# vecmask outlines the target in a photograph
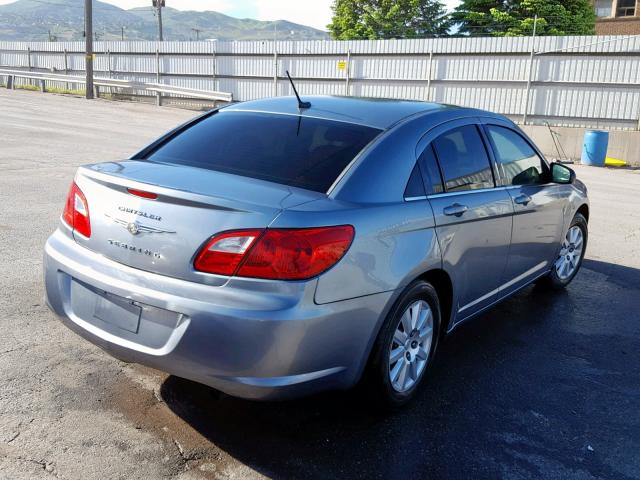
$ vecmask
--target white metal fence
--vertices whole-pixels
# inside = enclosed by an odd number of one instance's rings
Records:
[[[554,125],[638,129],[640,117],[640,36],[627,37],[452,38],[436,39],[334,42],[330,41],[240,42],[95,42],[95,71],[101,77],[160,83],[202,90],[229,92],[239,101],[292,93],[285,74],[286,69],[298,81],[301,94],[330,94],[427,100],[475,107],[498,112],[528,123],[550,123]],[[83,42],[0,42],[0,67],[82,74],[84,67]]]

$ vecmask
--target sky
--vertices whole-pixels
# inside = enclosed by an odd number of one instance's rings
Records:
[[[324,30],[331,19],[331,13],[330,6],[333,0],[166,0],[166,6],[182,10],[194,10],[198,11],[213,10],[238,18],[252,18],[260,20],[286,20]],[[125,9],[143,6],[151,6],[151,0],[101,0]],[[458,4],[460,0],[443,0],[449,10]],[[11,3],[16,0],[0,0],[0,5]],[[77,0],[80,4],[82,0]]]

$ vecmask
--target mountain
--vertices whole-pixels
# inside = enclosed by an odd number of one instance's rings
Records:
[[[194,40],[198,34],[200,39],[235,40],[272,40],[277,33],[278,40],[291,39],[305,40],[320,39],[328,39],[327,33],[310,27],[282,20],[274,21],[261,21],[250,19],[239,19],[212,11],[202,12],[182,11],[167,7],[162,10],[164,40]],[[84,25],[84,8],[81,0],[19,0],[15,2],[0,6],[0,40],[40,41],[55,40],[82,40]],[[152,6],[126,10],[104,2],[94,0],[93,6],[94,18],[94,30],[99,40],[120,40],[124,29],[124,37],[128,40],[157,40],[157,20]]]
[[[167,7],[162,10],[163,26],[166,39],[179,40],[190,40],[195,39],[196,33],[193,29],[201,30],[198,34],[200,39],[237,40],[272,40],[277,33],[277,39],[302,39],[306,40],[319,39],[328,39],[328,35],[324,32],[305,26],[282,20],[271,22],[261,21],[250,19],[240,19],[232,17],[213,11],[202,12],[190,11],[182,11]],[[136,15],[142,21],[153,26],[152,39],[157,35],[157,22],[153,8],[143,8],[130,9],[126,12]]]

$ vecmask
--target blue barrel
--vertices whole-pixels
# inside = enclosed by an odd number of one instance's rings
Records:
[[[596,166],[604,166],[607,152],[609,135],[608,131],[586,130],[584,137],[581,161],[582,164]]]

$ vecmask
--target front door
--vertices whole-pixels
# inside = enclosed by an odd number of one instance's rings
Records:
[[[510,194],[514,209],[512,240],[508,262],[499,296],[507,295],[548,271],[558,253],[563,225],[563,208],[566,203],[563,186],[550,183],[549,169],[546,163],[525,137],[509,124],[486,123],[485,130],[494,154],[500,182]]]

